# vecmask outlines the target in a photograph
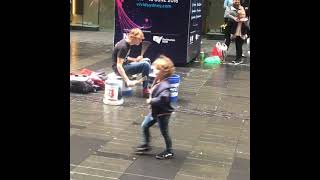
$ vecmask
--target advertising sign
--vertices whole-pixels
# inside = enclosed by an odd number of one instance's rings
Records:
[[[200,51],[201,33],[201,8],[202,0],[115,0],[115,29],[114,44],[121,40],[130,29],[135,28],[139,28],[144,32],[145,40],[151,42],[151,44],[145,52],[143,57],[147,57],[154,61],[161,53],[171,58],[176,65],[183,65],[187,63],[198,55]],[[141,46],[132,48],[131,53],[132,56],[140,55],[141,49],[143,45],[139,45]]]

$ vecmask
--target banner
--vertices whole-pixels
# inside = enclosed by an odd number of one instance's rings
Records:
[[[193,59],[199,55],[201,46],[201,39],[202,19],[202,0],[191,0],[190,17],[188,41],[188,58],[189,58],[188,62],[192,59]]]
[[[147,57],[154,61],[161,53],[171,58],[175,64],[185,64],[198,55],[200,51],[200,46],[201,38],[200,34],[201,30],[201,5],[202,0],[115,0],[115,29],[114,44],[121,40],[130,29],[135,28],[140,28],[144,33],[145,37],[145,41],[149,41],[152,42],[146,51],[143,57]],[[138,47],[133,47],[131,51],[131,56],[136,56],[140,54],[142,44]],[[194,39],[190,39],[192,36]],[[192,4],[194,4],[192,9]]]

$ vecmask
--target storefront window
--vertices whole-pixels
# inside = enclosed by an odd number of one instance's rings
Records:
[[[98,16],[99,12],[98,9],[99,4],[99,0],[73,0],[71,1],[72,7],[72,15],[71,26],[86,27],[99,27]]]
[[[87,28],[90,28],[96,30],[101,30],[114,29],[114,6],[115,0],[70,0],[70,24],[73,30],[74,29],[82,29],[87,30]]]

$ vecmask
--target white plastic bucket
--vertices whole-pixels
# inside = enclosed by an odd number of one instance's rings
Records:
[[[120,105],[124,103],[124,100],[122,96],[122,80],[113,79],[109,79],[105,81],[105,92],[103,101],[105,104],[112,105]]]

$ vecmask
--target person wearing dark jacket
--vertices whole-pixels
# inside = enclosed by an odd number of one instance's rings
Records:
[[[174,72],[175,68],[173,63],[168,57],[164,56],[160,56],[160,57],[156,59],[153,63],[154,68],[154,72],[156,75],[155,79],[151,88],[151,96],[146,101],[151,107],[151,112],[145,118],[141,125],[142,131],[142,144],[135,148],[137,153],[151,150],[150,144],[150,137],[149,128],[157,122],[159,126],[161,133],[165,141],[166,146],[166,150],[156,155],[156,159],[168,159],[173,157],[172,141],[169,135],[169,131],[168,127],[171,114],[175,109],[171,106],[170,97],[170,85],[168,79]]]
[[[248,37],[249,32],[248,23],[247,25],[248,19],[246,16],[245,11],[244,9],[238,11],[238,15],[237,22],[234,22],[231,28],[231,35],[230,39],[233,40],[235,40],[236,46],[236,61],[233,62],[236,64],[241,63],[243,62],[241,58],[242,58],[242,48],[243,44]]]
[[[228,24],[229,22],[229,33],[232,34],[232,27],[234,27],[234,25],[238,25],[239,23],[238,14],[239,10],[241,12],[245,11],[244,7],[240,5],[240,0],[234,0],[233,2],[233,6],[232,6],[229,8],[227,8],[226,17],[230,18],[229,19]],[[231,61],[235,64],[239,64],[243,62],[242,57],[243,57],[242,52],[243,39],[240,38],[240,36],[236,36],[235,40],[236,50],[236,59],[233,61]],[[231,41],[228,41],[227,41],[228,39],[226,39],[226,45],[229,47]],[[231,38],[229,38],[229,40],[231,40]],[[240,27],[239,29],[241,29]],[[240,31],[236,31],[238,32]],[[240,33],[236,33],[238,34]]]

